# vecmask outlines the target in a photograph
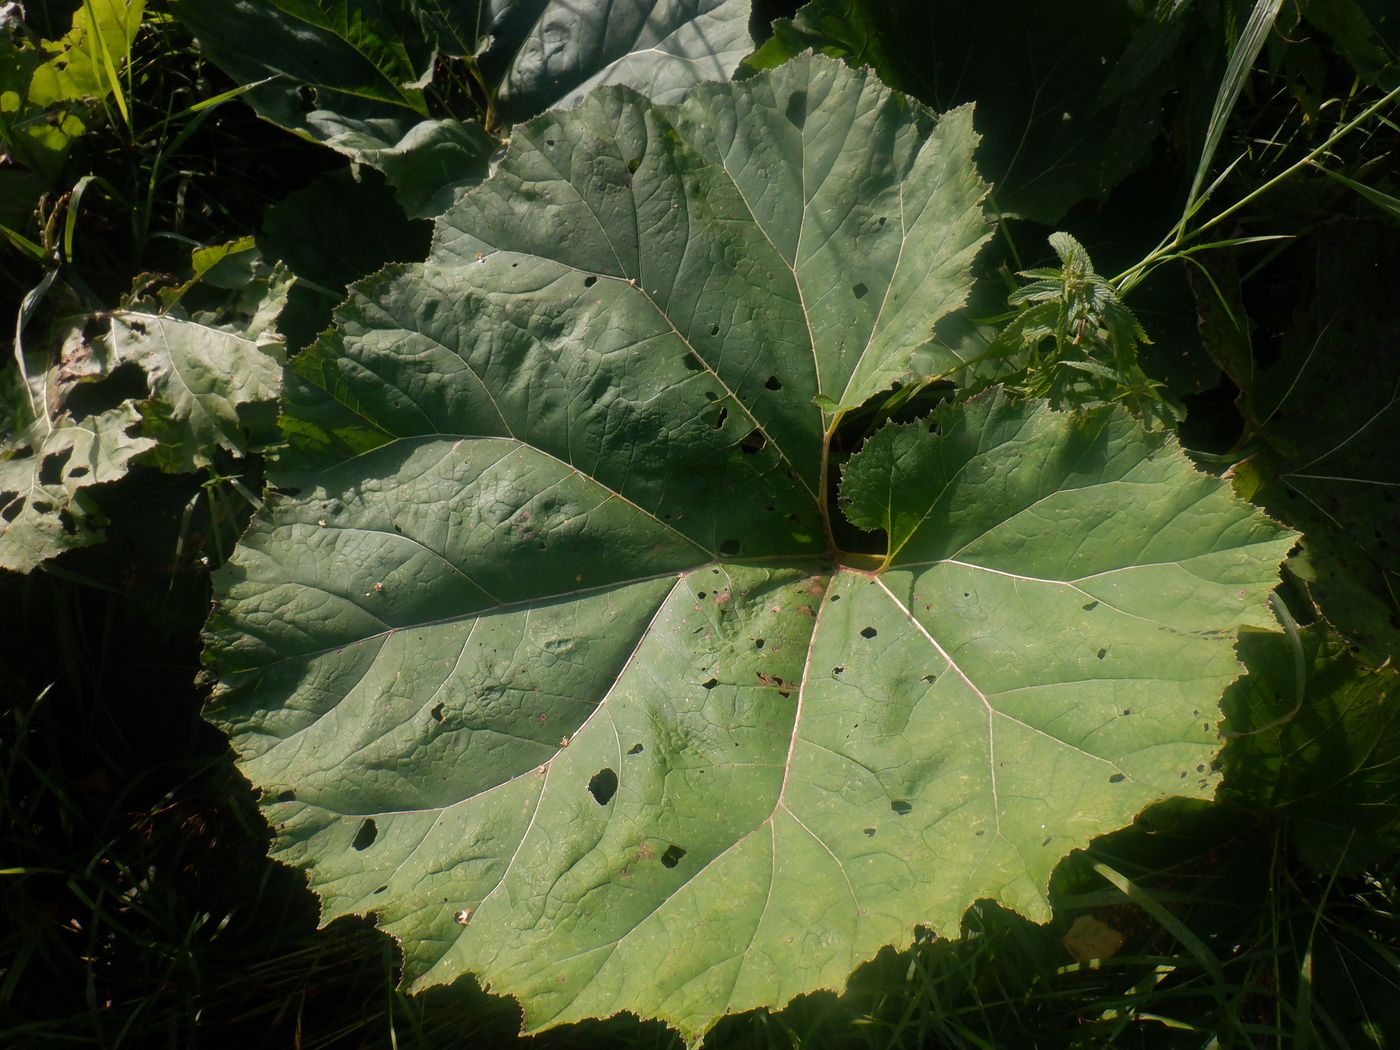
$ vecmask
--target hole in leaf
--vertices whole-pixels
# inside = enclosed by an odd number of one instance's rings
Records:
[[[546,145],[553,147],[556,143],[555,139],[550,138],[551,139],[546,139]]]
[[[596,275],[590,275],[584,279],[584,286],[587,288],[591,288],[596,284],[598,279]]]
[[[2,509],[0,507],[0,517],[7,522],[11,522],[15,520],[22,511],[24,506],[23,502],[16,498],[14,493],[4,493],[4,497],[7,501]]]
[[[724,425],[728,417],[728,411],[727,407],[722,407],[713,425],[716,430],[721,429]]]
[[[720,329],[720,325],[712,323],[709,327],[708,331],[711,336],[718,336]]]
[[[718,683],[717,679],[713,677],[702,683],[702,688],[709,690],[714,688]]]
[[[640,158],[633,158],[627,162],[627,169],[630,174],[635,174],[639,167],[641,162]]]
[[[377,888],[373,891],[373,894],[376,895],[384,893],[387,889],[387,885],[384,885]]]
[[[641,743],[636,743],[628,750],[627,755],[633,755],[640,754],[645,749]]]
[[[72,448],[67,448],[44,456],[38,474],[40,484],[49,486],[56,485],[62,480],[62,472],[72,454]]]
[[[912,804],[906,800],[898,799],[891,802],[890,807],[892,811],[901,816],[906,815],[912,811]]]
[[[887,224],[887,217],[883,216],[880,216],[877,221],[878,225],[882,227]]]
[[[1092,611],[1098,607],[1100,602],[1096,600],[1085,604],[1082,607],[1084,611]]]
[[[852,292],[857,300],[863,299],[868,292],[868,287],[863,283],[858,283],[852,287]]]
[[[767,445],[767,439],[757,427],[748,433],[740,443],[741,450],[748,455],[755,455]]]
[[[936,675],[931,673],[923,675],[921,680],[925,683],[932,683],[936,681]]]
[[[275,797],[275,801],[285,803],[295,801],[295,791],[291,789],[287,789],[282,791]]]
[[[671,844],[663,854],[661,858],[661,863],[668,868],[675,868],[687,852],[684,848]]]
[[[782,384],[776,376],[770,376],[765,383],[765,389],[772,391],[778,391],[782,389]]]
[[[619,782],[617,773],[612,768],[604,768],[593,775],[588,784],[588,790],[599,806],[606,806],[614,796],[617,790]]]
[[[434,721],[441,723],[443,720],[444,703],[440,702],[433,706],[430,712],[430,714]]]
[[[1105,659],[1107,650],[1104,648],[1100,648],[1097,652],[1097,658],[1101,660]]]
[[[86,476],[89,472],[89,467],[85,465],[79,465],[72,468],[69,472],[69,478],[80,478]],[[1381,544],[1384,545],[1384,540]]]
[[[373,819],[366,818],[362,823],[352,843],[352,847],[358,851],[363,851],[373,844],[377,836],[377,825]]]
[[[874,837],[876,833],[877,829],[873,827],[867,827],[863,829],[863,834],[867,837]]]
[[[1046,847],[1050,845],[1052,841],[1052,838],[1047,836],[1042,842],[1042,847]]]
[[[867,626],[860,631],[861,636],[867,639],[871,639],[877,636],[878,632],[873,626]]]
[[[832,668],[832,672],[833,676],[838,676],[844,673],[846,669],[843,665],[838,665]]]
[[[1125,774],[1120,773],[1116,773],[1108,777],[1109,783],[1120,783],[1126,780]]]
[[[736,556],[740,553],[741,545],[737,539],[726,539],[720,544],[719,553],[726,556]]]
[[[789,98],[785,110],[786,119],[795,127],[800,130],[804,127],[807,110],[807,93],[803,91],[795,91]]]
[[[764,638],[756,638],[755,641],[755,648],[760,650],[764,648],[766,641]]]
[[[1124,716],[1128,716],[1132,713],[1131,709],[1123,709],[1122,714]]]
[[[696,355],[692,353],[686,353],[683,358],[683,365],[690,371],[703,371],[705,366],[702,360]],[[720,422],[716,424],[716,427],[722,426],[724,415],[728,414],[726,409],[721,415]]]

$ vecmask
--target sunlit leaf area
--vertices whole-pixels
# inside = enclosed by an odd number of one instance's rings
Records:
[[[556,1048],[1388,1048],[1400,1037],[1400,282],[1400,13],[1383,0],[922,0],[31,0],[0,5],[0,274],[12,350],[0,364],[0,1044],[17,1047]]]

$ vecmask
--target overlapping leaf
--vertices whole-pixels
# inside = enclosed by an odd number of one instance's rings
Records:
[[[1261,603],[1292,538],[1121,413],[1074,417],[988,395],[917,424],[882,428],[845,468],[842,497],[853,523],[886,530],[888,557],[844,555],[829,539],[831,405],[857,404],[901,377],[935,321],[963,303],[972,258],[985,236],[969,111],[935,117],[865,75],[808,55],[741,84],[702,85],[674,108],[614,88],[516,129],[508,159],[442,219],[430,259],[358,284],[334,331],[292,364],[278,491],[220,575],[208,655],[219,684],[215,709],[276,830],[275,855],[308,870],[326,917],[371,911],[403,943],[406,981],[417,989],[471,972],[522,1001],[529,1029],[628,1010],[698,1036],[723,1015],[842,985],[855,965],[924,924],[952,934],[965,907],[983,896],[1044,917],[1049,871],[1065,853],[1168,794],[1210,795],[1219,693],[1236,674],[1234,629],[1268,620]]]
[[[197,35],[202,51],[239,82],[255,85],[248,97],[263,116],[383,170],[412,218],[440,214],[458,190],[482,179],[495,142],[476,121],[431,115],[426,91],[439,56],[463,57],[472,63],[490,122],[515,121],[576,98],[602,84],[626,84],[660,100],[674,100],[697,81],[727,77],[751,47],[748,0],[465,0],[445,5],[425,5],[406,0],[385,0],[349,5],[310,0],[177,0],[176,15]]]
[[[1315,624],[1293,637],[1277,632],[1247,632],[1241,637],[1240,655],[1251,673],[1228,691],[1224,704],[1233,738],[1222,756],[1228,794],[1239,802],[1290,816],[1305,859],[1322,871],[1357,870],[1400,849],[1400,676],[1393,667],[1369,668],[1359,661],[1325,624]]]

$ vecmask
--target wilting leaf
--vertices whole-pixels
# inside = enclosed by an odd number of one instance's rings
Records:
[[[811,989],[842,987],[853,967],[924,924],[952,937],[968,904],[987,897],[1044,918],[1049,872],[1065,854],[1167,795],[1210,796],[1220,692],[1237,674],[1236,627],[1270,622],[1262,603],[1292,538],[1120,412],[1072,416],[992,394],[877,433],[846,466],[840,501],[855,524],[887,530],[886,557],[843,552],[831,541],[836,467],[827,453],[841,410],[888,389],[939,318],[961,306],[984,231],[969,111],[936,117],[866,75],[809,55],[740,84],[702,84],[672,109],[613,88],[514,130],[509,157],[441,220],[431,257],[356,285],[334,331],[291,363],[277,489],[219,578],[207,652],[218,686],[214,709],[276,829],[275,856],[307,870],[325,917],[370,912],[403,944],[406,983],[416,990],[470,973],[522,1001],[527,1029],[630,1010],[698,1037],[724,1013],[780,1004]]]
[[[89,491],[91,486],[117,480],[126,473],[133,458],[155,445],[153,440],[131,434],[141,417],[134,405],[128,401],[112,409],[78,419],[64,412],[52,419],[41,418],[0,447],[0,568],[26,573],[63,551],[100,542],[105,521]]]
[[[261,347],[255,336],[166,315],[124,312],[113,315],[111,341],[118,360],[136,363],[147,373],[151,395],[142,432],[158,439],[159,447],[150,458],[168,472],[190,472],[210,465],[217,447],[242,456],[275,440],[275,402],[281,383],[281,356],[274,342]]]

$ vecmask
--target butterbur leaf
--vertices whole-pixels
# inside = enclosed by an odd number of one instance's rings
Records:
[[[143,433],[158,440],[149,458],[167,472],[190,472],[209,466],[218,447],[241,456],[265,448],[276,440],[276,398],[281,385],[281,355],[275,342],[260,344],[255,335],[168,315],[121,311],[112,317],[111,342],[118,360],[137,364],[147,373],[151,398],[145,404]]]
[[[521,120],[554,106],[571,104],[596,87],[611,84],[627,85],[658,102],[677,102],[697,81],[726,79],[754,45],[749,32],[750,0],[584,0],[531,0],[516,4],[486,3],[485,8],[495,8],[490,30],[492,41],[482,60],[483,71],[500,85],[498,103],[506,120]]]
[[[240,83],[254,85],[246,97],[261,115],[383,171],[411,219],[440,214],[458,192],[483,178],[496,142],[470,113],[436,113],[425,90],[434,79],[434,61],[446,55],[471,58],[476,84],[465,94],[485,93],[484,119],[492,126],[524,119],[552,106],[574,102],[594,86],[623,83],[664,101],[676,100],[697,81],[727,77],[753,45],[748,28],[750,0],[470,0],[426,9],[407,0],[385,0],[349,5],[300,0],[176,0],[175,13],[197,37],[202,52]],[[250,38],[267,42],[265,47],[248,48]]]
[[[141,416],[130,401],[114,408],[78,419],[66,413],[36,420],[0,447],[0,568],[25,573],[66,550],[100,542],[104,520],[89,487],[118,479],[126,473],[135,457],[150,449],[155,442],[133,432]]]
[[[1220,691],[1237,675],[1235,628],[1268,620],[1263,603],[1292,537],[1120,412],[1067,416],[994,393],[916,424],[881,429],[846,467],[842,491],[852,519],[894,536],[884,559],[837,550],[827,516],[836,467],[824,453],[841,410],[888,389],[938,320],[963,304],[973,255],[986,236],[968,110],[935,117],[863,73],[808,55],[740,84],[703,84],[672,108],[611,88],[517,129],[500,170],[445,215],[426,263],[390,269],[354,287],[334,330],[290,364],[277,488],[220,574],[206,653],[218,687],[210,715],[223,727],[275,830],[274,856],[307,871],[325,919],[369,912],[403,944],[405,984],[417,990],[475,972],[490,989],[519,998],[528,1030],[630,1010],[698,1038],[724,1015],[843,985],[854,966],[924,925],[952,937],[968,904],[987,897],[1044,918],[1049,871],[1067,853],[1166,795],[1210,796]]]

